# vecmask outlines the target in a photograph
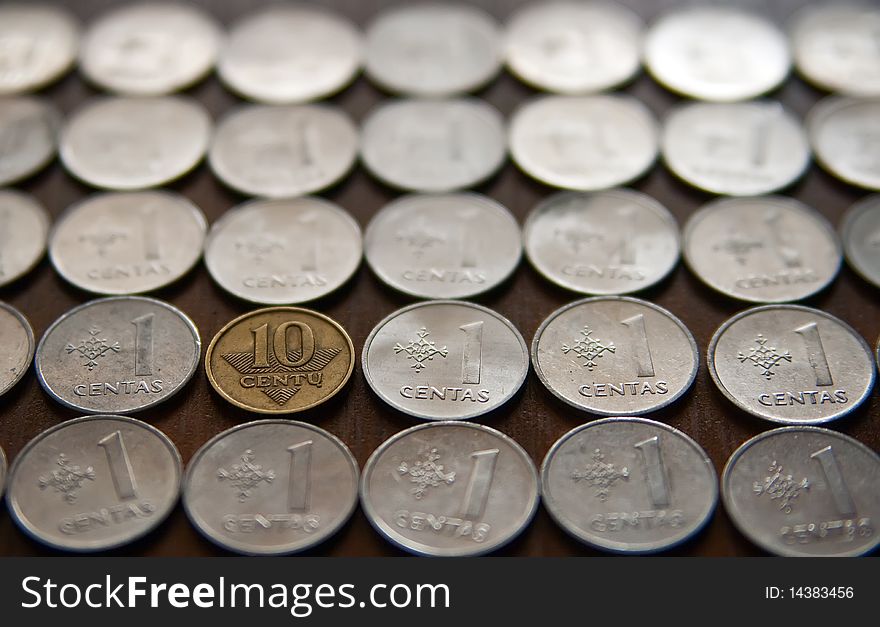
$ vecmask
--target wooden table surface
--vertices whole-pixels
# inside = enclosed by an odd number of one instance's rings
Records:
[[[745,306],[708,290],[681,263],[666,281],[639,296],[663,306],[681,318],[694,334],[703,360],[694,387],[679,402],[649,416],[683,430],[703,445],[720,473],[728,456],[746,439],[773,426],[738,411],[715,387],[705,366],[705,350],[716,327]],[[351,448],[361,466],[382,440],[418,422],[385,406],[366,386],[359,364],[346,390],[330,402],[308,413],[291,416],[311,422],[338,435]],[[235,408],[212,391],[201,367],[187,387],[170,401],[137,416],[162,429],[178,446],[185,462],[207,440],[224,429],[260,417]],[[593,417],[560,404],[531,373],[521,393],[504,408],[479,420],[515,438],[539,464],[552,443],[562,434]],[[349,332],[359,352],[369,331],[381,318],[412,301],[382,285],[363,265],[352,280],[330,297],[308,305],[337,319]],[[510,281],[476,300],[510,318],[529,342],[541,321],[556,308],[579,297],[545,281],[524,260]],[[55,403],[43,392],[31,370],[17,387],[0,399],[0,441],[10,460],[32,438],[45,429],[78,414]],[[20,309],[31,321],[38,338],[59,315],[93,297],[66,284],[45,259],[34,271],[14,284],[0,289],[0,298]],[[254,307],[233,298],[214,285],[202,264],[179,282],[154,294],[182,309],[197,323],[205,346],[226,321]],[[829,289],[806,303],[843,318],[874,345],[880,333],[880,293],[845,267]],[[224,554],[192,529],[179,505],[168,521],[148,537],[121,550],[116,554],[180,556]],[[836,226],[846,208],[866,193],[844,185],[813,165],[803,179],[785,193],[817,208]],[[380,208],[397,195],[358,167],[324,196],[348,210],[363,227]],[[563,534],[542,508],[529,528],[500,555],[550,556],[599,554]],[[555,191],[532,181],[509,163],[497,175],[476,190],[506,204],[521,223],[531,207]],[[712,196],[690,189],[659,163],[631,187],[657,198],[682,222]],[[720,505],[704,532],[671,553],[682,555],[760,555],[734,528]],[[244,198],[225,188],[203,163],[189,176],[169,186],[201,206],[211,223]],[[53,216],[94,191],[72,179],[57,162],[19,187],[37,196]],[[402,554],[373,531],[361,510],[339,534],[310,554],[359,556]],[[862,441],[876,450],[880,447],[880,404],[876,390],[864,407],[831,426]],[[505,71],[478,94],[508,116],[520,103],[535,93]],[[362,77],[331,100],[359,121],[386,96]],[[43,93],[67,114],[98,93],[74,71]],[[0,555],[51,554],[18,530],[7,511],[0,511]],[[622,90],[644,101],[658,117],[679,100],[643,73]],[[240,102],[212,76],[186,93],[202,102],[215,118]],[[822,94],[794,75],[773,95],[801,117]],[[389,2],[343,0],[319,3],[331,6],[363,25]],[[266,3],[244,0],[198,2],[227,23]],[[107,0],[71,0],[64,3],[86,22],[118,3]],[[627,3],[649,20],[673,3],[667,1],[631,0]],[[481,4],[502,20],[521,2],[494,1]],[[774,2],[778,18],[787,16],[800,2]]]

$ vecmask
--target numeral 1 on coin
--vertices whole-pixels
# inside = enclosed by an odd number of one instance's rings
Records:
[[[114,486],[118,496],[122,500],[136,498],[136,486],[133,472],[130,461],[121,432],[117,431],[100,440],[97,445],[104,449]]]
[[[856,512],[856,508],[849,490],[845,483],[840,467],[830,445],[813,453],[810,457],[818,461],[821,466],[826,479],[826,482],[834,500],[836,509],[840,515],[845,516],[854,515]]]
[[[471,454],[473,464],[463,501],[461,515],[464,519],[473,520],[478,519],[482,514],[486,504],[494,475],[499,449],[488,449],[475,452]]]
[[[483,321],[462,325],[459,329],[465,333],[465,339],[462,357],[462,382],[465,384],[479,384],[481,379],[482,351],[482,341]]]
[[[154,314],[150,313],[130,321],[136,326],[135,345],[135,376],[148,376],[152,374],[153,358],[153,326]]]
[[[306,511],[308,507],[310,488],[310,469],[311,455],[313,442],[309,440],[298,444],[290,446],[286,449],[291,454],[288,484],[288,505],[289,511]]]
[[[650,346],[648,340],[643,313],[635,316],[622,320],[621,323],[632,330],[632,336],[634,352],[639,377],[654,377],[655,373]]]
[[[805,345],[808,355],[808,359],[816,378],[816,386],[831,386],[833,382],[824,348],[821,339],[816,323],[812,322],[796,329],[795,332],[800,335]]]
[[[658,435],[633,445],[642,452],[645,467],[646,478],[652,503],[656,507],[667,507],[669,503],[669,493],[665,470],[662,459]]]

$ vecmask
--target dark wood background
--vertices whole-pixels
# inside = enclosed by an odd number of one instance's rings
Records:
[[[713,385],[703,362],[693,389],[677,403],[648,417],[676,426],[696,439],[708,452],[720,474],[727,457],[746,439],[773,426],[736,410]],[[383,440],[417,422],[386,407],[367,387],[358,366],[346,391],[310,413],[291,416],[317,424],[338,435],[349,445],[361,465]],[[260,417],[235,408],[212,392],[202,367],[182,393],[166,403],[139,415],[171,436],[186,462],[200,445],[225,428]],[[519,396],[500,410],[479,420],[514,437],[539,464],[553,442],[570,429],[593,418],[556,402],[532,372]],[[691,329],[700,347],[702,362],[711,333],[727,318],[745,307],[705,288],[682,264],[664,283],[639,295],[673,311]],[[336,293],[309,306],[334,317],[348,330],[359,352],[369,331],[380,319],[411,300],[386,288],[363,265],[353,279]],[[579,297],[545,282],[524,260],[510,281],[477,301],[509,317],[529,342],[539,324],[554,309]],[[43,392],[31,370],[14,390],[0,398],[0,442],[11,460],[26,443],[44,429],[78,414],[51,401]],[[30,275],[0,290],[0,298],[18,307],[31,321],[38,338],[59,315],[93,297],[66,284],[45,259]],[[154,294],[186,311],[199,327],[204,346],[228,320],[254,307],[230,297],[213,284],[202,265],[176,284]],[[806,303],[843,318],[874,345],[880,333],[880,292],[845,267],[829,289]],[[116,552],[128,555],[218,555],[223,553],[201,537],[178,507],[167,522],[145,539]],[[866,193],[846,186],[815,166],[786,193],[815,207],[837,226],[844,210]],[[530,527],[499,554],[538,556],[599,554],[566,536],[541,509]],[[359,165],[343,182],[323,195],[346,208],[364,228],[372,215],[397,194],[373,180]],[[555,191],[530,180],[509,163],[500,173],[477,190],[507,205],[521,222],[536,203]],[[659,163],[631,187],[651,195],[667,206],[681,223],[711,196],[688,188]],[[720,505],[712,521],[701,535],[672,552],[681,555],[752,555],[761,553],[734,529]],[[360,510],[337,536],[310,553],[316,555],[392,555],[401,554],[374,532]],[[170,186],[201,206],[211,223],[244,198],[223,187],[203,164],[190,175]],[[93,190],[73,180],[57,162],[19,187],[37,196],[54,216]],[[831,425],[877,449],[880,445],[880,402],[876,391],[858,412]],[[478,94],[507,115],[535,92],[505,72]],[[43,93],[67,114],[98,93],[74,71]],[[359,121],[386,96],[362,77],[332,100]],[[0,511],[0,555],[47,554],[49,550],[24,537],[5,510]],[[679,100],[642,72],[624,91],[644,101],[658,117]],[[773,95],[801,117],[822,94],[794,75]],[[202,102],[215,117],[240,102],[212,76],[186,93]],[[335,8],[362,25],[391,1],[340,0],[317,3]],[[213,0],[198,2],[227,23],[268,2],[242,0]],[[64,3],[86,23],[120,1],[100,0],[70,0]],[[627,0],[648,21],[675,3],[667,0]],[[520,2],[497,0],[480,4],[503,21]],[[782,21],[803,1],[770,2],[775,17]],[[758,9],[764,4],[752,1],[743,3]]]

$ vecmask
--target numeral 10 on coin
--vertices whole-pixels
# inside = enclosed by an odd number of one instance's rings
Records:
[[[271,346],[269,339],[269,327],[268,322],[252,330],[254,337],[254,367],[270,367],[269,358],[271,354],[277,362],[285,366],[294,368],[299,367],[309,362],[315,354],[315,343],[314,332],[308,324],[298,321],[289,321],[279,325],[273,332]],[[301,354],[297,359],[290,359],[288,351],[288,334],[291,329],[298,329],[300,334]]]

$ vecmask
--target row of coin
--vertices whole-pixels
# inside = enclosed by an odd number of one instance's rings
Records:
[[[501,407],[517,395],[532,367],[547,390],[569,406],[596,416],[644,415],[676,402],[691,388],[699,369],[698,347],[688,328],[672,313],[647,301],[624,297],[594,297],[568,304],[552,313],[537,329],[530,350],[516,326],[495,311],[463,301],[425,301],[399,309],[378,323],[366,339],[361,355],[364,378],[377,396],[394,409],[424,420],[472,419]],[[32,329],[21,314],[5,304],[0,310],[0,328],[9,345],[0,392],[8,390],[24,375],[32,359],[41,385],[55,401],[82,412],[126,414],[148,409],[176,394],[193,377],[201,358],[201,336],[192,321],[174,306],[154,299],[130,296],[94,300],[66,313],[48,328],[35,349]],[[744,310],[721,325],[708,345],[708,371],[721,392],[741,409],[762,419],[785,424],[820,424],[845,416],[865,402],[873,389],[877,369],[870,346],[851,326],[823,311],[795,305],[771,305]],[[343,326],[319,312],[293,307],[274,307],[250,311],[224,325],[208,346],[203,367],[212,386],[225,400],[248,411],[281,416],[304,411],[326,402],[346,386],[354,369],[357,351]]]
[[[342,287],[356,272],[364,255],[372,271],[386,284],[407,295],[426,299],[469,298],[499,286],[514,273],[523,251],[536,270],[554,284],[577,293],[603,295],[634,293],[659,283],[676,267],[682,247],[688,267],[707,285],[731,298],[758,303],[797,301],[818,293],[832,283],[841,265],[842,249],[851,266],[865,279],[880,287],[880,195],[869,196],[853,205],[840,222],[841,239],[821,213],[793,199],[774,196],[719,199],[707,204],[688,218],[681,237],[677,221],[665,207],[645,194],[623,188],[592,193],[562,192],[543,200],[529,213],[522,233],[514,216],[500,203],[475,193],[414,194],[395,199],[373,216],[362,238],[360,226],[344,209],[319,197],[248,201],[226,212],[209,230],[203,213],[183,196],[164,190],[96,194],[69,207],[50,230],[48,215],[35,199],[20,192],[0,189],[0,251],[0,286],[12,282],[35,266],[48,248],[53,266],[64,279],[81,289],[103,295],[145,293],[166,286],[188,273],[204,253],[205,265],[214,281],[233,296],[259,304],[297,304],[316,300]]]
[[[136,540],[158,527],[174,508],[181,492],[188,519],[205,537],[226,550],[255,555],[277,555],[301,552],[322,543],[343,527],[359,503],[372,526],[391,543],[418,556],[468,556],[489,553],[508,543],[529,525],[541,499],[552,518],[570,535],[597,549],[621,553],[650,553],[666,550],[691,538],[712,518],[719,494],[715,467],[699,444],[678,429],[646,419],[613,417],[579,426],[563,436],[549,449],[539,473],[532,459],[514,440],[494,429],[473,423],[443,422],[420,425],[398,433],[376,448],[360,474],[358,463],[342,440],[315,425],[289,420],[264,420],[242,424],[217,435],[195,453],[184,472],[180,455],[171,440],[158,429],[135,419],[107,415],[73,419],[44,431],[24,447],[11,466],[7,502],[16,523],[30,536],[57,549],[82,552],[108,550]],[[880,456],[849,436],[817,427],[784,427],[752,437],[732,454],[723,472],[721,486],[726,512],[745,536],[770,553],[793,556],[852,556],[870,553],[880,542],[875,526],[880,514]],[[5,478],[5,460],[0,449],[0,496]]]
[[[392,100],[377,106],[364,120],[361,131],[341,109],[328,105],[247,105],[232,110],[216,127],[201,104],[182,96],[146,98],[99,98],[75,111],[59,133],[60,116],[48,103],[32,97],[0,98],[0,185],[10,184],[33,174],[50,163],[60,142],[61,162],[72,175],[94,187],[117,190],[141,189],[165,184],[193,170],[207,153],[210,168],[223,183],[243,194],[276,198],[298,196],[323,190],[342,180],[358,160],[379,180],[397,189],[432,192],[470,188],[490,178],[504,164],[508,150],[521,171],[547,185],[586,192],[621,185],[645,175],[661,153],[666,164],[682,181],[714,193],[741,196],[764,194],[790,186],[808,169],[811,145],[821,166],[843,181],[863,188],[880,190],[880,143],[870,141],[880,112],[880,99],[830,96],[818,102],[807,117],[807,134],[796,117],[775,100],[733,103],[684,103],[667,114],[662,131],[646,105],[628,95],[536,96],[514,112],[507,130],[501,114],[487,103],[473,98]]]
[[[630,10],[610,2],[535,2],[512,15],[504,35],[492,17],[472,6],[440,3],[396,6],[382,13],[368,26],[365,38],[343,17],[316,7],[292,5],[270,7],[239,20],[225,37],[219,24],[195,6],[166,2],[137,4],[115,9],[96,20],[79,43],[79,28],[74,19],[58,8],[28,5],[4,6],[0,12],[0,39],[11,41],[3,58],[5,71],[0,77],[0,93],[16,93],[39,88],[57,79],[79,58],[80,69],[89,81],[112,92],[133,95],[160,95],[185,88],[204,78],[216,65],[221,80],[233,91],[252,100],[276,104],[308,101],[331,95],[348,85],[364,65],[368,77],[384,90],[419,96],[447,96],[473,91],[492,81],[505,61],[512,72],[534,87],[565,93],[587,93],[613,88],[631,79],[638,71],[643,57],[649,71],[662,85],[681,94],[705,100],[730,101],[751,98],[775,89],[789,74],[792,54],[787,36],[765,16],[737,7],[705,5],[674,9],[654,22],[643,37],[643,21]],[[875,7],[830,4],[805,8],[791,20],[790,37],[796,65],[805,78],[822,88],[860,95],[880,95],[880,55],[875,44],[880,11]]]

